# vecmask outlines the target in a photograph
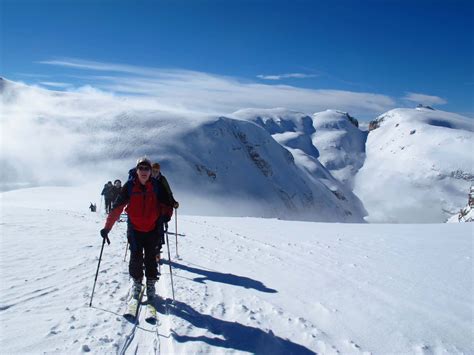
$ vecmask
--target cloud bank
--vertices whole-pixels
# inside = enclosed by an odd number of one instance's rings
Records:
[[[188,70],[145,67],[112,63],[106,63],[70,58],[66,59],[41,61],[42,64],[72,69],[77,80],[77,70],[81,74],[79,79],[92,87],[123,96],[139,96],[160,102],[162,105],[200,113],[224,115],[240,109],[250,107],[265,108],[284,107],[294,110],[309,113],[321,111],[332,108],[347,111],[359,118],[368,120],[394,107],[396,103],[391,97],[375,93],[346,91],[342,90],[309,89],[286,85],[276,85],[264,84],[238,78]],[[307,77],[307,74],[292,73],[272,77]]]
[[[406,100],[417,103],[427,105],[442,105],[447,103],[447,100],[437,96],[427,95],[425,94],[408,92],[404,98]]]
[[[113,160],[129,155],[130,147],[124,146],[123,151],[117,152],[100,165],[102,169],[95,169],[96,161],[90,160],[91,167],[70,160],[72,156],[75,160],[86,159],[81,152],[87,151],[91,155],[95,152],[115,145],[117,126],[140,122],[140,127],[133,127],[138,132],[150,133],[149,127],[158,127],[164,119],[176,120],[180,117],[202,120],[210,116],[228,115],[243,108],[268,108],[283,107],[308,114],[334,108],[346,111],[357,117],[371,119],[394,107],[394,100],[387,96],[374,93],[356,92],[337,90],[315,90],[286,85],[270,85],[238,78],[180,69],[155,68],[70,59],[43,61],[42,64],[66,69],[66,75],[54,75],[41,72],[29,77],[35,85],[2,80],[0,88],[2,136],[0,183],[41,184],[51,180],[69,182],[84,179],[84,175],[95,175],[113,169]]]

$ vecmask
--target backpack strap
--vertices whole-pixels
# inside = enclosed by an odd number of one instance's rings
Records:
[[[127,182],[127,187],[129,199],[131,197],[132,193],[132,191],[134,183],[133,179],[129,179]]]

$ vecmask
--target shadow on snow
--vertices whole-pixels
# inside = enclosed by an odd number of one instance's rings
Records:
[[[222,273],[215,271],[201,269],[181,264],[173,261],[171,264],[173,268],[181,269],[182,270],[201,275],[203,276],[192,279],[197,282],[204,283],[207,281],[211,281],[228,284],[232,285],[239,286],[249,289],[254,289],[262,292],[271,293],[277,293],[277,290],[272,289],[265,286],[262,282],[258,281],[245,277],[227,273]],[[163,264],[169,264],[168,260],[163,260]]]
[[[158,311],[163,314],[168,313],[181,318],[195,327],[205,329],[220,337],[196,336],[180,335],[172,330],[172,336],[176,341],[181,343],[195,341],[200,341],[212,346],[249,352],[256,354],[314,354],[316,353],[303,346],[277,336],[270,330],[267,332],[261,329],[245,325],[235,322],[221,320],[205,314],[199,313],[190,306],[184,303],[167,299],[166,306],[163,304],[158,307]]]

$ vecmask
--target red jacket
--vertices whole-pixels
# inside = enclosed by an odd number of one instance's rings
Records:
[[[125,210],[128,215],[129,221],[134,229],[141,232],[148,232],[153,230],[156,226],[157,221],[161,214],[162,205],[157,196],[157,193],[154,189],[153,183],[150,179],[143,185],[136,179],[127,182],[122,188],[118,197],[114,202],[112,211],[110,211],[105,224],[105,228],[110,230],[119,217],[125,206]]]

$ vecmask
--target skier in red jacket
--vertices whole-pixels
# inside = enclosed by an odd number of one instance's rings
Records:
[[[129,273],[134,282],[132,290],[133,298],[138,299],[141,291],[143,275],[143,265],[145,265],[146,287],[147,298],[152,299],[155,297],[155,284],[159,277],[156,259],[156,251],[162,226],[158,221],[164,207],[159,199],[160,194],[159,187],[155,179],[151,179],[151,170],[152,166],[150,160],[146,158],[141,158],[137,160],[136,169],[136,176],[125,183],[116,199],[108,216],[104,228],[99,232],[103,238],[107,238],[110,231],[122,212],[124,208],[128,216],[128,225],[127,236],[130,247],[130,252]]]

